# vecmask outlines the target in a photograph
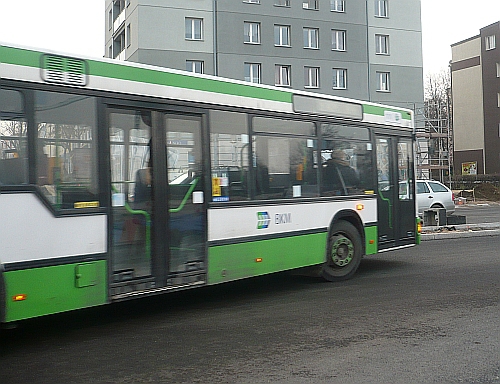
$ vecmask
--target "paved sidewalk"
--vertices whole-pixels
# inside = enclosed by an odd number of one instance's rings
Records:
[[[493,223],[469,224],[442,226],[422,227],[421,240],[423,241],[455,238],[474,237],[478,237],[495,236],[500,235],[500,222]]]

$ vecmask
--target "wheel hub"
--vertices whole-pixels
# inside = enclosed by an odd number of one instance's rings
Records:
[[[352,242],[348,238],[342,237],[334,241],[332,247],[331,258],[334,265],[339,267],[343,267],[347,265],[352,261],[354,254],[354,247]]]

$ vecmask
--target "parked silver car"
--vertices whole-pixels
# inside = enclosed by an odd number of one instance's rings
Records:
[[[455,210],[454,195],[450,189],[438,181],[430,180],[417,180],[416,183],[417,209],[418,215],[422,216],[424,211],[430,208],[445,208],[447,216],[453,214]]]

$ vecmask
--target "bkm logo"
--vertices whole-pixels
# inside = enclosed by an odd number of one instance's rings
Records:
[[[257,229],[267,229],[271,220],[269,215],[268,212],[257,212],[258,221],[257,224]]]

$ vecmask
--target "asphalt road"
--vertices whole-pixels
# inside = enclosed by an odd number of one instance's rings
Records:
[[[491,202],[489,203],[484,203],[476,204],[456,205],[455,215],[465,215],[467,224],[491,223],[495,223],[500,222],[500,203]]]
[[[500,255],[498,251],[500,236],[492,237],[429,241],[413,248],[379,254],[364,260],[357,275],[353,279],[339,284],[327,283],[313,277],[286,273],[203,289],[195,290],[27,321],[20,328],[0,334],[0,383],[295,383],[500,383]]]

